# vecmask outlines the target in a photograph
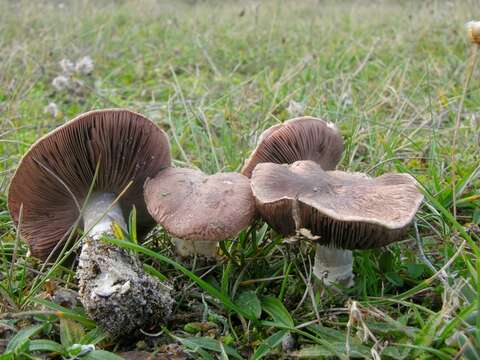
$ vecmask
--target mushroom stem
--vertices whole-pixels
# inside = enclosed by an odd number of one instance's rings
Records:
[[[337,283],[337,284],[341,284],[346,287],[350,287],[354,285],[353,260],[352,251],[317,244],[316,247],[315,259],[313,271],[314,275],[327,286]]]
[[[124,228],[126,227],[121,208],[118,203],[114,205],[115,195],[108,193],[93,194],[86,207],[83,217],[85,230],[88,234],[84,241],[80,255],[77,276],[79,280],[79,297],[88,315],[107,331],[114,336],[126,334],[143,327],[163,321],[171,313],[172,301],[169,288],[155,278],[146,273],[141,262],[133,253],[102,241],[100,236],[113,233],[112,226],[114,222]]]
[[[218,241],[195,241],[183,240],[178,238],[174,238],[174,241],[176,249],[176,253],[183,258],[196,256],[203,257],[209,259],[213,259],[217,257]]]
[[[84,209],[83,219],[84,221],[84,231],[88,231],[88,234],[91,238],[96,239],[100,238],[104,234],[112,234],[112,226],[115,221],[122,229],[126,229],[126,225],[122,211],[119,202],[114,203],[115,195],[111,193],[93,193]]]

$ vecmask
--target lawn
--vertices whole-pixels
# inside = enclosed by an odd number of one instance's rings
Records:
[[[121,1],[0,1],[0,354],[0,359],[29,359],[58,354],[67,358],[82,353],[81,359],[107,359],[124,352],[140,351],[129,358],[156,354],[157,358],[250,359],[309,358],[480,359],[480,150],[480,76],[471,65],[475,48],[468,40],[465,23],[480,14],[474,1],[381,1],[359,2],[311,1]],[[28,249],[15,230],[7,208],[7,184],[23,154],[36,139],[88,109],[126,107],[148,116],[169,134],[175,166],[198,168],[205,172],[239,171],[263,129],[298,115],[309,115],[333,121],[341,132],[346,146],[338,169],[378,176],[387,172],[406,172],[416,177],[426,198],[406,239],[385,248],[354,252],[355,287],[349,288],[325,288],[313,282],[311,271],[315,246],[305,241],[288,243],[260,220],[223,245],[224,256],[216,265],[192,268],[177,261],[168,235],[159,227],[141,244],[119,242],[137,252],[152,273],[169,281],[174,288],[175,307],[171,320],[129,338],[112,339],[87,318],[73,297],[77,288],[74,261],[45,265],[27,254]],[[60,62],[65,59],[75,62],[85,57],[92,59],[93,71],[72,72],[67,88],[53,81],[64,73]],[[58,296],[71,299],[59,305]],[[464,92],[465,84],[471,74],[471,82]]]

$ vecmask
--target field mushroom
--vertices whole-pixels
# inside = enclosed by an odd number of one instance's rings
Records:
[[[480,21],[470,21],[466,24],[467,28],[471,42],[475,44],[480,45]]]
[[[169,233],[174,237],[177,254],[183,257],[196,256],[212,259],[216,257],[218,242],[233,237],[250,224],[254,216],[255,210],[255,203],[253,198],[249,179],[239,173],[219,173],[212,175],[207,175],[198,170],[183,168],[168,168],[160,172],[153,178],[146,181],[144,188],[144,195],[148,210],[154,219]]]
[[[172,303],[168,288],[155,278],[145,273],[139,260],[132,253],[99,240],[104,234],[112,234],[112,225],[116,223],[122,228],[126,227],[124,217],[136,206],[138,232],[140,236],[152,229],[155,223],[148,213],[143,198],[143,185],[146,178],[153,175],[171,164],[169,141],[164,131],[142,115],[123,109],[107,109],[84,113],[37,140],[23,157],[11,181],[8,198],[9,211],[21,235],[29,245],[32,255],[43,260],[55,257],[58,250],[71,232],[80,215],[86,235],[82,245],[77,272],[80,299],[88,315],[113,335],[123,335],[141,327],[160,321],[170,314]],[[87,202],[87,195],[93,185],[93,191]],[[93,179],[98,165],[97,179]],[[118,202],[113,201],[122,193]]]
[[[416,213],[423,199],[423,195],[419,192],[414,178],[407,174],[388,173],[376,178],[371,178],[364,174],[338,171],[325,171],[317,164],[311,161],[299,161],[289,165],[263,163],[256,166],[251,179],[251,184],[258,211],[268,224],[285,236],[297,236],[317,242],[313,274],[327,285],[339,282],[347,286],[353,285],[352,265],[353,261],[351,250],[381,247],[401,239]]]
[[[257,164],[267,162],[281,164],[290,164],[296,161],[305,160],[311,160],[321,165],[324,170],[333,170],[340,160],[343,150],[343,141],[339,133],[334,124],[317,118],[307,116],[291,119],[281,124],[277,124],[267,129],[260,135],[258,144],[242,168],[241,173],[250,178],[254,169]]]

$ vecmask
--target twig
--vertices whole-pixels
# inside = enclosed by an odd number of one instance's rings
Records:
[[[8,285],[11,292],[12,287],[12,283],[13,275],[14,265],[16,261],[18,246],[20,238],[19,233],[21,232],[17,230],[16,234],[14,247],[11,262],[7,282],[8,280]],[[20,229],[22,223],[23,217],[23,203],[21,203],[19,215],[18,225]]]
[[[457,210],[456,205],[456,168],[456,149],[458,130],[460,126],[461,118],[464,106],[464,102],[471,79],[473,74],[477,59],[477,55],[478,45],[474,45],[469,66],[468,66],[462,94],[457,112],[452,144],[452,190],[453,212],[453,216],[456,217]]]
[[[420,259],[431,269],[433,273],[437,273],[437,270],[427,257],[424,251],[423,240],[419,233],[417,221],[415,218],[413,223],[414,225],[416,242],[420,253]],[[448,283],[444,283],[448,281],[447,280],[448,277],[445,271],[442,271],[441,275],[439,275],[440,278],[446,287],[448,287]]]
[[[281,276],[276,276],[272,277],[255,279],[251,279],[240,282],[240,286],[244,286],[249,285],[260,282],[266,282],[283,279],[287,276],[284,275],[279,275]]]

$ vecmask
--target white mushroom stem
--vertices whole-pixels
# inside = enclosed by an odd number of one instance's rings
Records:
[[[102,234],[112,234],[112,227],[113,223],[117,223],[122,229],[126,229],[126,225],[122,211],[119,203],[112,204],[115,199],[115,195],[111,193],[93,193],[84,209],[83,219],[84,221],[84,231],[88,232],[88,236],[94,239],[100,238]]]
[[[117,201],[114,205],[115,195],[111,193],[93,193],[90,198],[84,209],[83,219],[84,221],[84,231],[87,233],[88,239],[82,243],[82,249],[79,260],[79,267],[84,268],[88,266],[91,261],[90,254],[94,250],[88,248],[93,246],[96,241],[103,235],[108,234],[113,234],[112,227],[114,223],[118,224],[122,229],[126,229],[126,225],[120,205]],[[111,294],[119,290],[117,283],[118,273],[112,268],[111,272],[103,273],[95,279],[95,288],[94,293],[101,296],[106,293]],[[124,263],[123,268],[129,268]]]
[[[331,286],[333,284],[341,284],[346,287],[350,287],[354,285],[353,260],[352,251],[319,245],[317,243],[313,272],[315,276],[327,286]]]
[[[144,327],[163,321],[170,315],[173,302],[170,296],[170,289],[155,278],[146,273],[141,262],[132,252],[100,240],[101,236],[105,234],[113,234],[112,224],[116,223],[122,228],[127,228],[119,203],[114,204],[115,195],[108,193],[94,193],[85,207],[83,217],[86,236],[83,242],[77,273],[79,281],[79,297],[88,315],[107,331],[114,336],[127,334]]]
[[[196,241],[184,240],[176,238],[174,240],[177,254],[182,257],[194,257],[194,256],[207,258],[208,259],[217,258],[218,241]]]

